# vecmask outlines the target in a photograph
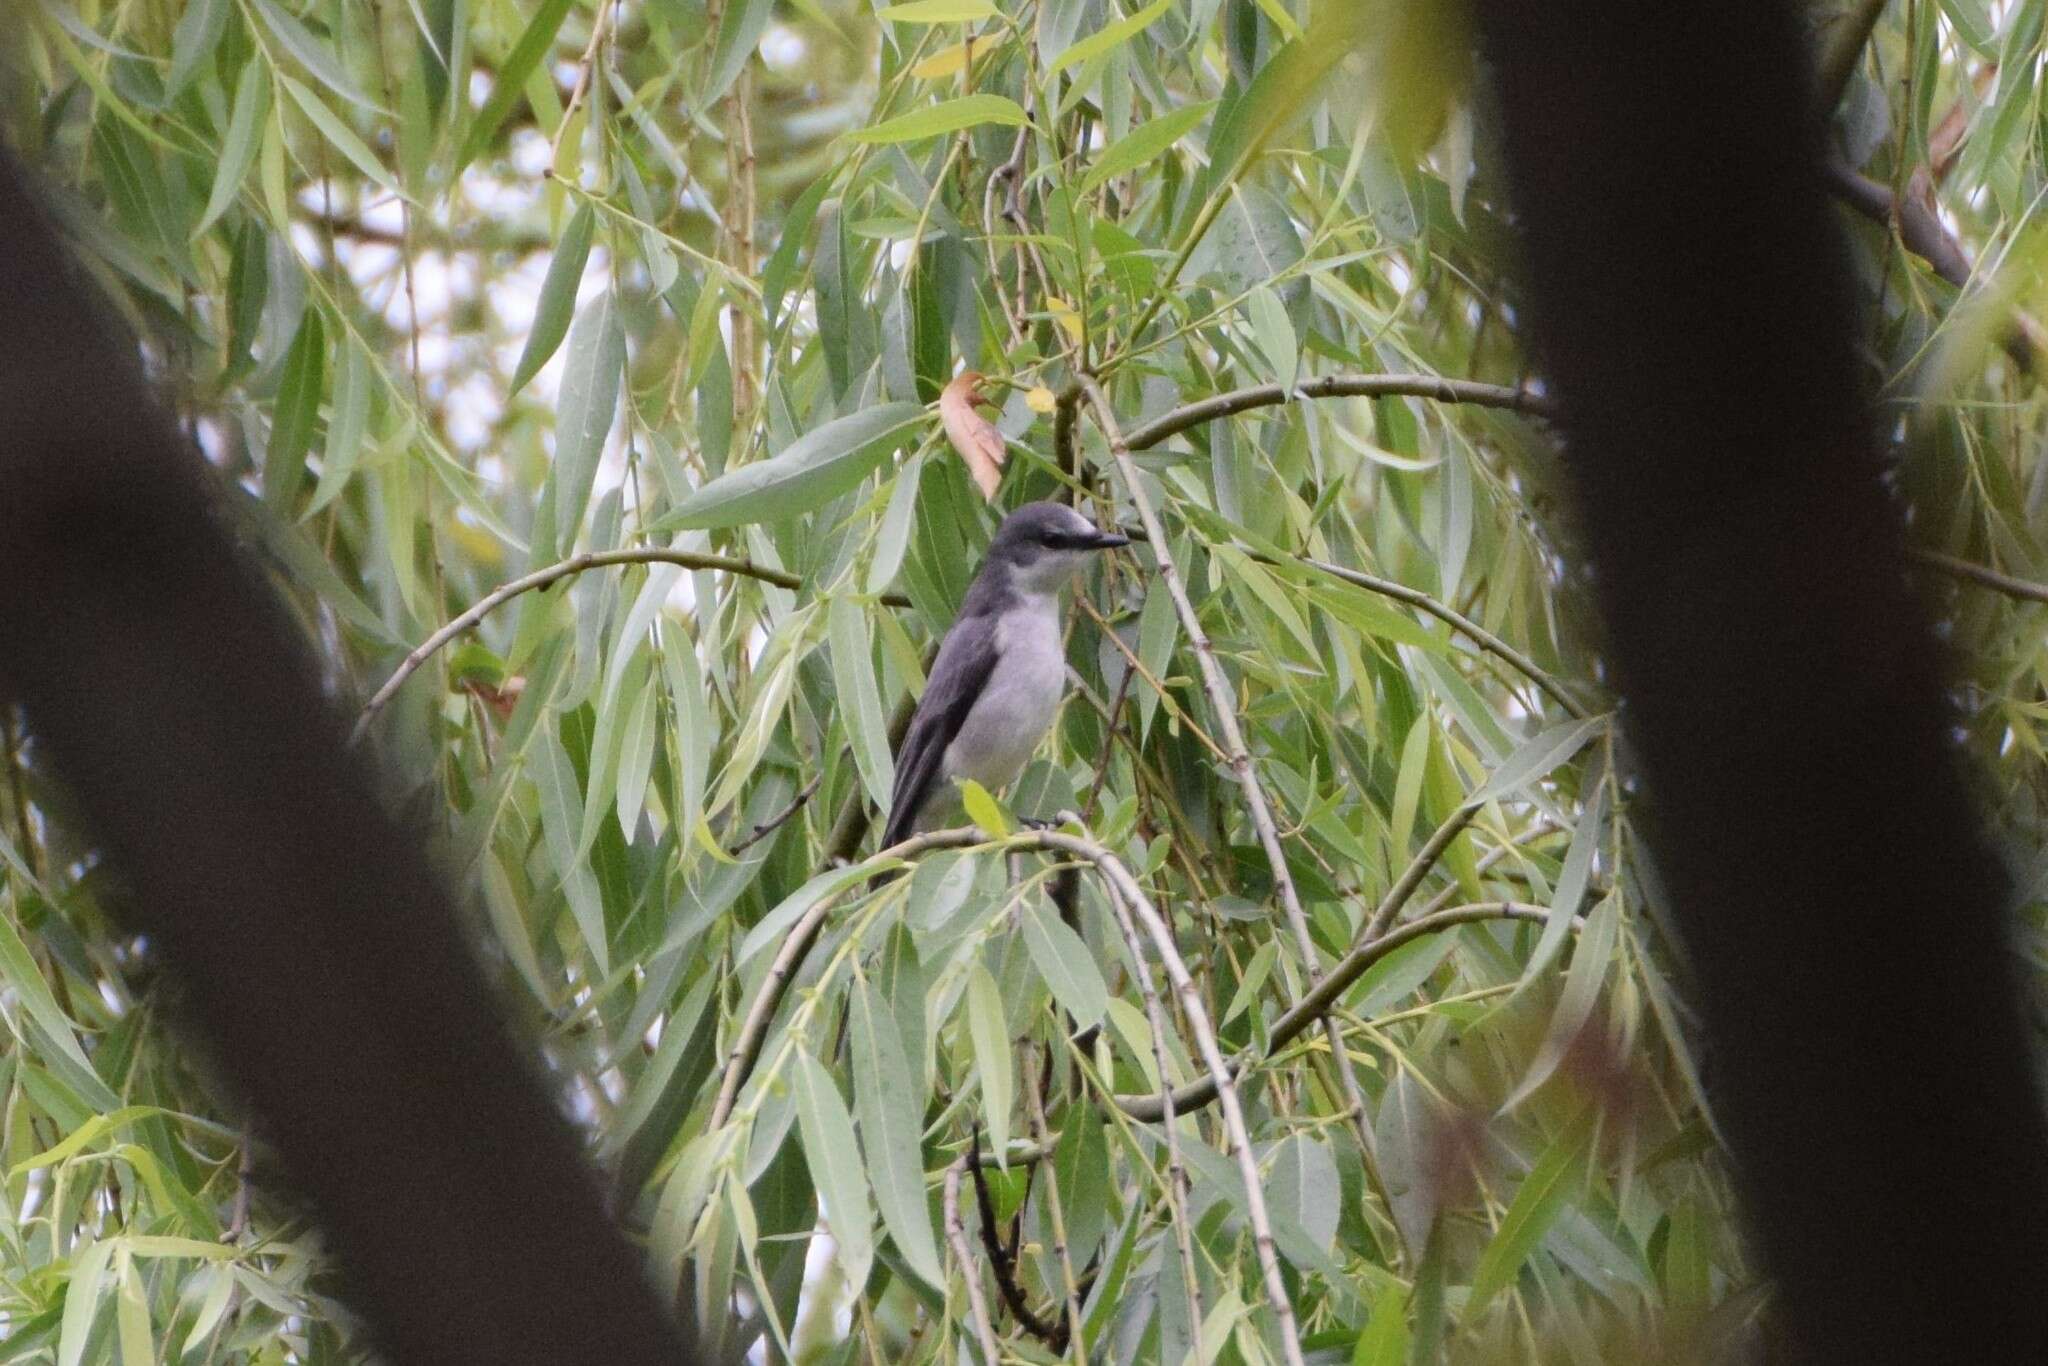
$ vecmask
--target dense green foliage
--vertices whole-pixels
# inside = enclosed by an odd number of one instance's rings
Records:
[[[460,889],[478,941],[668,1293],[705,1329],[801,1361],[1088,1360],[1634,1359],[1740,1341],[1765,1301],[1739,1240],[1688,1031],[1681,957],[1666,937],[1596,656],[1540,394],[1525,386],[1497,161],[1455,11],[1423,0],[921,0],[877,10],[860,0],[40,0],[8,50],[6,133],[42,171],[83,267],[134,332],[332,678],[394,792]],[[249,1176],[261,1155],[175,1027],[179,989],[111,918],[112,891],[24,727],[9,717],[0,800],[0,1361],[328,1362],[360,1355],[306,1223]],[[2045,785],[2039,607],[1968,566],[2039,576],[2048,496],[2038,439],[2041,0],[1902,0],[1864,43],[1867,3],[1816,16],[1843,92],[1833,137],[1861,192],[1908,208],[1848,217],[1868,300],[1873,380],[1913,451],[1898,480],[1950,589],[1968,732],[2004,822],[2029,832]],[[962,835],[875,887],[862,815],[889,792],[889,716],[912,694],[1002,508],[1066,491],[1106,523],[1165,530],[1076,587],[1072,694],[1039,760]],[[957,370],[984,373],[1010,457],[988,502],[935,409]],[[1169,1135],[1144,1097],[1211,1078],[1210,1051],[1241,1061],[1229,1106],[1183,1094]],[[406,654],[506,582],[567,564],[412,662]],[[1176,994],[1151,929],[1168,928],[1191,978]],[[1055,872],[1082,868],[1071,921],[1047,900]],[[1324,1024],[1295,1003],[1335,971]]]

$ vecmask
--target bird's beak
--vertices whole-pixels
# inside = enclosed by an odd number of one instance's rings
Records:
[[[1102,550],[1110,549],[1130,545],[1130,538],[1122,534],[1110,532],[1097,532],[1087,548]]]

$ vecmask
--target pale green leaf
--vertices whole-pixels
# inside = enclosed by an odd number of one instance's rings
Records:
[[[884,1224],[909,1267],[934,1287],[944,1283],[925,1194],[921,1141],[923,1116],[914,1106],[915,1091],[893,1016],[864,979],[854,985],[848,1035],[862,1148]]]
[[[772,458],[732,470],[706,484],[657,521],[652,530],[705,529],[788,519],[809,511],[856,486],[889,456],[901,434],[925,417],[920,405],[899,402],[874,405],[824,424],[800,436]]]
[[[1021,128],[1029,121],[1025,111],[1014,101],[999,95],[978,94],[963,97],[915,110],[851,134],[854,141],[879,144],[895,144],[913,142],[987,124]]]
[[[594,234],[594,208],[587,202],[580,204],[568,222],[553,253],[537,299],[533,321],[506,392],[508,397],[519,392],[553,354],[568,331]]]

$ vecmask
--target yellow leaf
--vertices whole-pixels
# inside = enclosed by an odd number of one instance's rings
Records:
[[[1036,386],[1027,391],[1025,396],[1027,405],[1032,411],[1041,414],[1049,414],[1055,411],[1057,404],[1056,396],[1050,388],[1043,386]]]
[[[909,71],[913,77],[924,80],[934,80],[953,75],[964,68],[972,45],[971,41],[965,43],[955,44],[916,64]]]
[[[993,796],[980,784],[970,779],[961,779],[959,783],[964,807],[969,818],[975,825],[996,836],[1007,836],[1010,832],[1009,824]]]
[[[1046,300],[1047,311],[1068,335],[1071,340],[1078,344],[1083,339],[1083,325],[1081,317],[1070,304],[1056,296],[1048,296]]]

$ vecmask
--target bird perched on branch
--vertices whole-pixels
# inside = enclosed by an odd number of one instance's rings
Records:
[[[1016,509],[1003,521],[939,651],[925,689],[896,756],[895,783],[882,847],[892,846],[916,831],[944,827],[960,813],[955,780],[970,779],[993,791],[1013,779],[1032,755],[1052,722],[1066,684],[1058,592],[1093,553],[1129,544],[1127,536],[1101,531],[1074,509],[1051,502],[1033,502]]]

